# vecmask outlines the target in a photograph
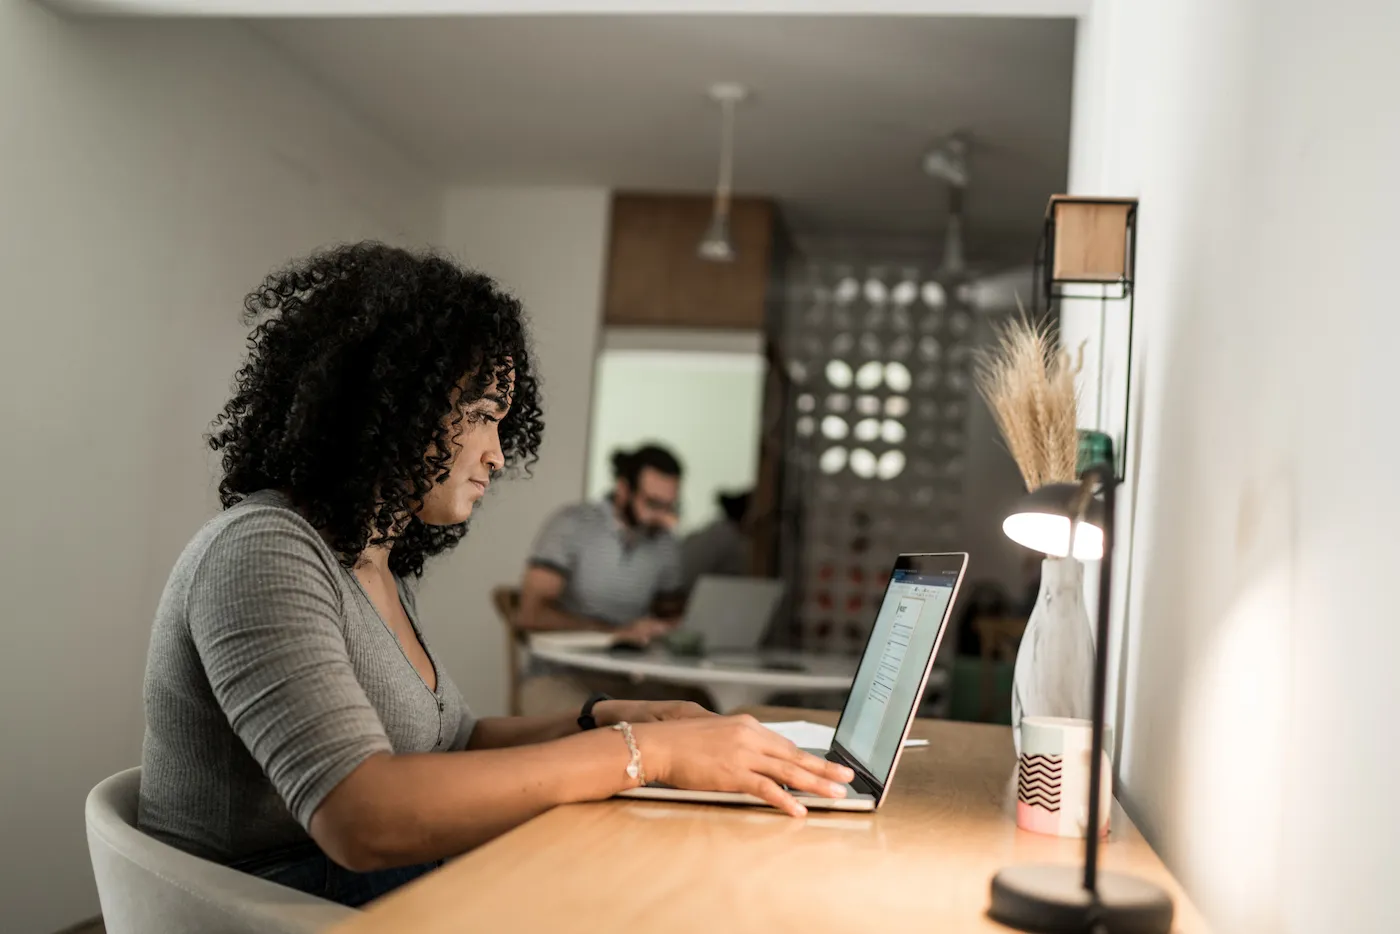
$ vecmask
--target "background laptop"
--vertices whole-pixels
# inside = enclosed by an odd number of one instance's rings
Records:
[[[704,636],[704,649],[707,654],[729,651],[751,651],[757,648],[766,632],[774,612],[784,592],[784,583],[779,580],[750,577],[702,575],[690,594],[680,629],[698,633]]]
[[[867,811],[878,809],[886,796],[962,580],[966,569],[966,553],[902,555],[898,558],[840,718],[830,751],[811,750],[816,754],[849,767],[856,773],[844,799],[828,799],[795,792],[808,809]],[[621,792],[621,796],[650,799],[768,806],[763,800],[743,793],[692,791],[653,784]]]

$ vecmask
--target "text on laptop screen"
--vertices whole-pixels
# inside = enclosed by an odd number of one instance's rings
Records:
[[[921,574],[906,570],[896,570],[887,590],[869,642],[857,672],[834,739],[883,785],[888,779],[911,711],[916,704],[928,660],[933,652],[958,578],[955,574]]]

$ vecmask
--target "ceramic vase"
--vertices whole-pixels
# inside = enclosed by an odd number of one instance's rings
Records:
[[[1029,716],[1089,719],[1091,715],[1091,692],[1094,658],[1094,641],[1084,600],[1084,566],[1073,558],[1046,558],[1043,563],[1039,594],[1019,647],[1013,678],[1012,723],[1017,755],[1022,753],[1022,719]]]

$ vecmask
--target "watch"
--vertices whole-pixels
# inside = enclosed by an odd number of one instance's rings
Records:
[[[586,731],[598,728],[598,724],[593,714],[594,707],[598,702],[612,700],[610,696],[604,693],[594,693],[585,702],[577,719],[578,724],[581,730]]]

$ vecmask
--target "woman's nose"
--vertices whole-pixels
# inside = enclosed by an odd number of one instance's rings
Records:
[[[483,461],[488,467],[493,472],[503,469],[505,460],[498,432],[492,431],[492,443],[483,454]]]

